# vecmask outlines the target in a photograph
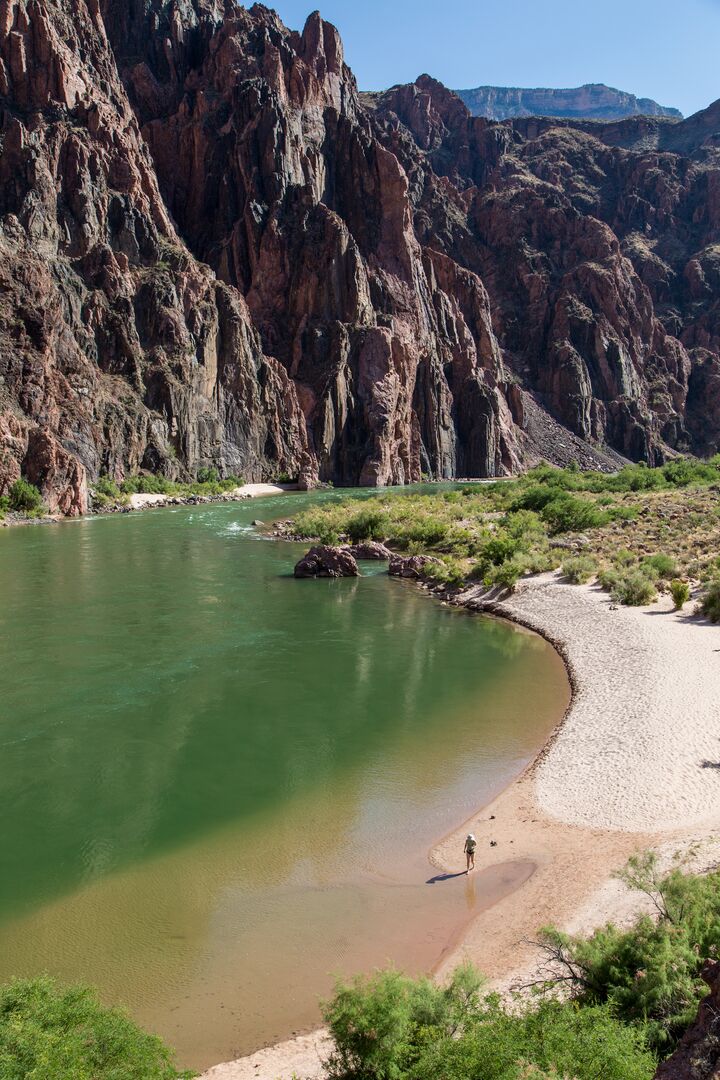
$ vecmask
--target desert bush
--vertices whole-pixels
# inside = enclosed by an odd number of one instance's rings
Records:
[[[179,1071],[174,1067],[170,1052],[156,1036],[143,1032],[121,1010],[104,1008],[91,990],[76,987],[63,989],[46,977],[33,980],[15,982],[0,989],[0,1077],[4,1080],[70,1080],[175,1080],[195,1074]]]
[[[658,553],[643,559],[641,565],[646,572],[648,571],[661,579],[669,580],[677,576],[678,568],[676,560],[672,557],[663,553]]]
[[[524,570],[520,562],[511,559],[498,566],[493,566],[487,573],[485,577],[485,582],[489,587],[494,586],[500,586],[513,591]]]
[[[385,538],[387,525],[386,515],[377,509],[369,507],[359,511],[348,519],[344,530],[354,544],[364,540],[381,540]]]
[[[42,497],[40,491],[33,485],[23,478],[18,478],[11,486],[8,493],[8,509],[22,514],[31,515],[39,513],[42,509]]]
[[[666,1055],[695,1016],[699,1002],[708,989],[699,976],[706,957],[717,956],[720,948],[720,875],[717,871],[706,875],[684,875],[677,866],[668,874],[660,874],[656,855],[649,853],[632,858],[621,876],[629,886],[646,894],[650,898],[655,917],[643,916],[626,930],[608,924],[585,939],[546,929],[541,938],[550,966],[573,995],[579,1006],[608,1004],[622,1023],[643,1025],[652,1048]]]
[[[582,531],[589,528],[599,527],[609,521],[609,512],[599,509],[594,503],[565,492],[545,504],[541,511],[541,516],[548,526],[551,533],[556,534],[572,531]]]
[[[463,562],[451,556],[445,555],[436,563],[429,563],[426,568],[425,573],[432,580],[440,584],[445,584],[455,587],[462,585],[467,577],[467,570]]]
[[[562,572],[572,584],[583,584],[590,580],[597,572],[597,563],[593,557],[586,555],[581,555],[566,559],[562,564]]]
[[[714,623],[720,622],[720,579],[716,578],[709,582],[700,602],[700,608],[703,614]]]
[[[457,970],[446,988],[422,979],[412,980],[390,971],[338,988],[334,999],[325,1006],[324,1013],[336,1046],[328,1069],[331,1080],[435,1080],[439,1077],[461,1080],[545,1080],[572,1077],[576,1080],[650,1080],[656,1061],[645,1044],[643,1028],[624,1026],[614,1019],[610,1007],[598,1005],[579,1010],[571,1003],[530,1001],[507,1008],[497,995],[482,998],[480,980],[470,967]]]
[[[213,467],[200,467],[197,471],[197,482],[200,484],[216,484],[219,480],[219,474],[217,468]]]
[[[173,492],[174,488],[173,483],[163,476],[152,474],[138,474],[138,475],[126,478],[119,487],[123,494],[169,494]]]
[[[640,569],[630,569],[621,573],[610,587],[612,597],[618,602],[627,606],[641,606],[652,603],[657,594],[653,581]]]
[[[690,586],[688,582],[678,579],[674,579],[670,585],[670,590],[674,605],[676,610],[680,610],[690,598]]]
[[[480,550],[480,557],[485,559],[494,566],[500,566],[514,556],[518,549],[518,541],[509,536],[498,535],[485,543]]]

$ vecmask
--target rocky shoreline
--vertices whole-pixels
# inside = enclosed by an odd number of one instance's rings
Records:
[[[63,521],[117,514],[128,514],[149,509],[172,506],[196,506],[240,502],[255,498],[286,494],[299,490],[298,485],[288,484],[281,485],[259,483],[245,485],[227,492],[207,495],[195,494],[186,495],[138,494],[128,496],[127,503],[110,505],[96,508],[90,507],[87,512],[79,518],[69,519],[64,515],[44,515],[40,517],[28,517],[12,512],[7,512],[4,518],[0,520],[0,527],[7,527],[57,524]]]

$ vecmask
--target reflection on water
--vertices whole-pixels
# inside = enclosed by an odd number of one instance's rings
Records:
[[[298,549],[262,540],[248,527],[258,508],[234,505],[79,522],[56,528],[6,531],[0,538],[0,643],[2,647],[0,816],[4,874],[0,875],[0,976],[49,968],[67,979],[86,978],[177,1042],[189,1063],[219,1060],[315,1019],[315,996],[330,987],[329,973],[385,962],[426,969],[471,910],[510,885],[476,876],[429,888],[424,849],[502,786],[532,755],[562,711],[568,691],[560,660],[541,640],[498,623],[446,609],[370,567],[360,581],[296,582],[289,575]],[[291,512],[300,496],[263,503],[265,519]]]

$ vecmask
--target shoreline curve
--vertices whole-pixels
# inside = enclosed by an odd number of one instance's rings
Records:
[[[495,988],[504,991],[532,980],[539,961],[529,937],[550,922],[570,932],[588,932],[607,921],[628,922],[644,905],[613,877],[633,853],[653,846],[669,864],[675,851],[692,851],[691,869],[702,870],[720,855],[720,766],[720,738],[711,703],[720,693],[720,638],[709,623],[686,610],[674,613],[667,598],[643,608],[619,608],[597,587],[564,584],[556,573],[523,580],[514,594],[502,599],[489,596],[479,585],[442,599],[454,605],[502,618],[543,636],[561,656],[570,680],[571,700],[565,713],[533,761],[497,797],[431,848],[430,862],[443,871],[455,870],[465,831],[471,826],[478,837],[478,867],[486,868],[511,858],[532,860],[538,869],[520,888],[471,920],[455,949],[451,942],[433,971],[441,979],[461,961],[470,960],[485,972]],[[321,1029],[208,1070],[200,1080],[288,1080],[294,1072],[308,1080],[320,1080],[329,1045],[327,1033]]]

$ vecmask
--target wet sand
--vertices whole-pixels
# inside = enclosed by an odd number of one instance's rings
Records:
[[[440,979],[465,958],[478,965],[500,990],[523,987],[537,976],[538,954],[531,941],[542,927],[551,923],[571,931],[587,932],[609,920],[628,921],[644,904],[612,877],[634,852],[656,847],[669,865],[675,852],[693,852],[690,866],[698,871],[716,863],[720,851],[720,768],[720,733],[715,702],[720,699],[720,631],[692,613],[692,604],[676,614],[667,598],[645,608],[619,608],[596,586],[566,586],[553,574],[522,582],[514,595],[493,610],[540,633],[554,644],[565,660],[573,687],[573,700],[564,721],[537,760],[521,778],[436,846],[430,856],[441,874],[461,869],[464,835],[471,829],[478,838],[476,865],[483,870],[510,858],[532,861],[537,869],[524,885],[475,917],[456,948],[451,948],[436,969]],[[303,1078],[322,1076],[321,1058],[327,1050],[326,1036],[320,1033],[299,1043],[292,1041],[209,1071],[205,1080],[285,1080],[295,1072]],[[456,602],[481,611],[487,602],[480,589],[470,589]]]

